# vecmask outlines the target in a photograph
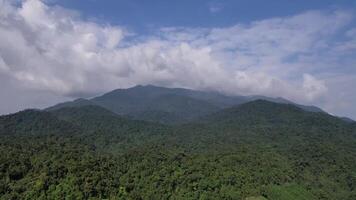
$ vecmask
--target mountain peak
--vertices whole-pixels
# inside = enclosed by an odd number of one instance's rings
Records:
[[[167,88],[154,85],[150,84],[143,85],[139,84],[137,85],[126,89],[130,89],[145,88],[162,88],[167,89]]]

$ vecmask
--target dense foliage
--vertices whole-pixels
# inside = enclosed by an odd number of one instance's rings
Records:
[[[170,126],[147,122],[126,119],[100,107],[90,106],[63,108],[48,112],[30,110],[11,115],[0,117],[0,199],[197,199],[288,200],[333,199],[356,200],[356,125],[326,114],[307,112],[294,106],[278,104],[265,101],[254,101],[240,106],[229,108],[187,124]]]

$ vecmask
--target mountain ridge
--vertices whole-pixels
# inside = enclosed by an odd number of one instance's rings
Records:
[[[273,102],[285,104],[291,104],[301,108],[306,111],[313,112],[325,112],[321,109],[314,106],[310,106],[300,105],[280,97],[276,98],[254,95],[256,96],[229,96],[213,91],[203,91],[180,88],[168,88],[151,85],[142,86],[141,84],[134,87],[126,89],[117,89],[96,97],[88,99],[77,99],[73,101],[58,104],[45,109],[49,111],[65,107],[78,107],[88,105],[95,105],[100,106],[117,114],[141,120],[153,121],[171,124],[190,122],[189,121],[220,110],[226,108],[242,104],[256,100],[261,99],[267,100]]]

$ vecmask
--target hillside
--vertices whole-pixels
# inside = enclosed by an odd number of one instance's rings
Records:
[[[292,104],[304,110],[312,112],[323,112],[321,109],[314,106],[299,105],[282,98],[273,98],[262,96],[229,96],[221,94],[217,92],[199,91],[180,88],[167,88],[148,85],[146,86],[137,86],[126,89],[118,89],[88,100],[84,99],[78,99],[71,102],[60,103],[60,104],[47,108],[48,111],[54,110],[65,107],[79,107],[89,105],[95,105],[100,106],[117,114],[134,119],[158,122],[168,124],[179,124],[188,122],[208,114],[214,113],[222,109],[261,99],[267,100],[273,102],[285,104]]]
[[[257,100],[246,103],[221,110],[218,112],[202,117],[202,121],[211,122],[218,123],[216,122],[235,123],[239,123],[238,126],[268,125],[274,126],[277,125],[287,126],[292,125],[301,125],[320,126],[335,124],[342,126],[347,126],[348,124],[342,119],[335,117],[323,112],[308,112],[303,109],[292,104],[283,104],[272,102],[265,100]]]
[[[350,200],[356,198],[356,125],[324,113],[309,112],[290,104],[275,103],[264,100],[258,100],[223,109],[182,125],[168,126],[157,123],[133,120],[117,114],[100,106],[90,105],[54,109],[49,112],[28,110],[0,118],[0,147],[3,152],[0,156],[0,195],[2,199],[17,199],[21,198],[44,199],[57,197],[79,199],[213,199],[272,199],[343,199]],[[169,107],[171,101],[161,102],[162,107]]]
[[[97,105],[92,101],[86,99],[80,98],[78,99],[77,99],[73,101],[60,103],[45,109],[47,111],[51,111],[63,108],[70,107],[79,107],[91,105]]]
[[[161,124],[125,118],[103,108],[102,107],[89,105],[89,106],[74,107],[74,108],[67,107],[51,111],[51,114],[60,119],[79,127],[83,130],[82,136],[84,137],[83,141],[87,143],[92,144],[99,150],[112,152],[116,152],[134,148],[144,143],[147,144],[168,133],[169,128]]]
[[[36,110],[25,110],[17,113],[4,116],[0,116],[0,135],[39,135],[62,134],[73,135],[80,128],[70,123],[65,122],[58,119],[56,117],[49,113]]]
[[[166,123],[179,123],[186,122],[197,117],[219,110],[219,107],[206,101],[190,97],[190,95],[184,95],[186,90],[162,88],[151,86],[138,86],[128,89],[121,89],[110,92],[98,97],[88,100],[80,99],[70,102],[62,103],[46,109],[46,110],[50,111],[66,107],[79,107],[87,105],[98,105],[120,115],[134,119]]]

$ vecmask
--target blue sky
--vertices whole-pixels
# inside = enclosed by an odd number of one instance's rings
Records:
[[[237,1],[187,1],[81,0],[0,0],[0,99],[0,114],[8,113],[31,107],[42,108],[56,103],[81,97],[91,97],[114,89],[131,87],[138,84],[152,84],[168,87],[182,87],[203,90],[214,90],[231,95],[261,95],[286,98],[301,104],[310,104],[318,106],[332,114],[350,117],[356,119],[356,93],[354,88],[356,81],[356,1],[327,0],[293,1],[282,0],[266,1],[259,0]]]
[[[52,4],[61,6],[79,11],[84,16],[88,18],[95,18],[105,23],[110,23],[125,26],[137,32],[143,33],[153,27],[181,26],[186,27],[224,27],[233,25],[237,23],[247,23],[258,20],[274,17],[293,15],[309,10],[328,10],[337,8],[342,9],[349,9],[356,6],[356,1],[352,0],[300,0],[296,1],[288,0],[275,0],[271,1],[261,0],[217,0],[213,1],[205,0],[181,0],[177,1],[171,0],[151,0],[147,1],[143,0],[61,0],[59,1],[53,0]]]

